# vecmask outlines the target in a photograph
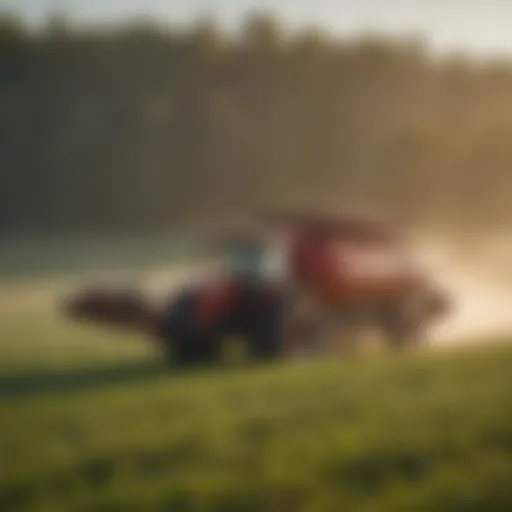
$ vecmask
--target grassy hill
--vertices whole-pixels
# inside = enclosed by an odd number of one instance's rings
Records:
[[[184,374],[165,367],[145,341],[63,324],[47,317],[0,317],[0,511],[276,511],[373,511],[420,510],[503,511],[512,509],[512,378],[512,347],[498,342],[487,347],[345,361],[287,361],[265,366],[211,369]]]

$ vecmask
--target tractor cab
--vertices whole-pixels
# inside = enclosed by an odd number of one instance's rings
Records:
[[[236,234],[226,237],[222,242],[223,264],[226,271],[232,276],[241,278],[245,280],[274,281],[282,279],[285,274],[285,256],[283,247],[275,240],[270,237],[263,235],[255,235],[252,233],[245,233],[243,234]]]

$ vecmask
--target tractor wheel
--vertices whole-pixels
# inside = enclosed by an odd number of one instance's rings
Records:
[[[178,366],[189,366],[201,363],[210,362],[215,356],[214,350],[215,346],[213,333],[198,331],[195,322],[195,315],[196,301],[194,296],[188,294],[184,294],[172,302],[169,306],[164,325],[163,334],[164,351],[167,359]]]
[[[192,329],[187,330],[175,331],[174,335],[166,340],[167,342],[166,349],[168,360],[181,367],[186,367],[194,365],[211,363],[215,360],[216,354],[213,349],[215,345],[209,333],[197,333]]]
[[[418,346],[423,339],[425,334],[423,327],[424,327],[421,317],[421,311],[418,310],[414,301],[405,301],[389,305],[384,308],[380,316],[380,325],[386,342],[388,346],[395,350],[401,350]]]
[[[283,313],[278,304],[270,304],[254,317],[243,336],[247,339],[249,351],[252,357],[261,360],[275,359],[281,356],[284,351]]]

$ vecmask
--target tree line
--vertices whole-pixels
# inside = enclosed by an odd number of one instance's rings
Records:
[[[421,39],[395,40],[370,36],[339,40],[314,27],[289,34],[271,15],[255,14],[248,16],[236,34],[224,33],[211,18],[198,19],[194,25],[179,29],[141,22],[107,27],[75,27],[58,15],[50,19],[44,32],[32,33],[19,20],[4,14],[0,19],[0,232],[111,231],[163,228],[203,219],[224,218],[271,205],[304,205],[334,208],[365,203],[429,224],[509,225],[512,214],[512,68],[507,61],[477,62],[463,56],[434,59]]]

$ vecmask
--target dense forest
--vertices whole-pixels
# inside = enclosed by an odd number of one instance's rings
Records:
[[[225,217],[272,204],[320,206],[331,208],[362,203],[382,208],[421,222],[475,225],[508,224],[512,219],[512,67],[504,61],[475,62],[460,56],[433,59],[422,40],[395,40],[368,36],[355,39],[337,39],[315,28],[289,33],[271,15],[249,15],[236,34],[223,32],[212,18],[199,19],[194,25],[178,29],[140,21],[112,27],[74,27],[63,16],[51,15],[44,30],[32,33],[17,19],[3,14],[0,20],[0,233],[77,231],[163,228],[186,222]]]

